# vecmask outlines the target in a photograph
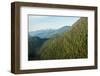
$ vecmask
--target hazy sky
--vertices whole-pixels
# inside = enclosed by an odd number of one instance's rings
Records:
[[[64,16],[41,16],[43,15],[39,16],[33,15],[29,15],[29,32],[32,31],[42,30],[49,29],[58,29],[64,26],[70,26],[77,21],[80,17]]]

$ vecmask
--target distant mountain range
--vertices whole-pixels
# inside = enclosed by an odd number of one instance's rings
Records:
[[[49,38],[55,35],[56,34],[60,34],[64,32],[69,30],[70,26],[65,26],[59,29],[54,29],[56,30],[53,29],[41,30],[29,32],[29,36],[34,37],[47,38]]]

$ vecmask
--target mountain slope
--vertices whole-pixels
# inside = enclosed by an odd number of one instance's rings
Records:
[[[42,44],[47,40],[49,40],[45,38],[43,39],[42,39],[38,37],[30,37],[29,35],[28,44],[28,57],[29,59],[27,60],[33,60],[38,59],[38,52]]]
[[[76,58],[74,59],[79,58],[87,58],[88,53],[87,50],[87,46],[88,48],[87,43],[87,39],[88,35],[87,33],[88,29],[88,25],[87,18],[85,17],[81,17],[78,21],[74,23],[69,31],[63,33],[61,36],[49,39],[50,40],[47,40],[41,48],[39,53],[40,55],[40,59],[72,59]]]

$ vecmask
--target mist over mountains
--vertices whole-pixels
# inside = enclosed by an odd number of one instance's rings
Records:
[[[29,32],[29,36],[34,37],[47,38],[49,38],[53,36],[53,35],[60,34],[64,32],[69,30],[70,26],[66,26],[62,27],[58,29],[52,29],[40,30]]]

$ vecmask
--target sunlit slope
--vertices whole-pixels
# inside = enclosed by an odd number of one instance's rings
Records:
[[[88,24],[87,20],[88,21],[86,17],[81,17],[78,21],[73,24],[69,31],[65,32],[61,35],[56,37],[54,37],[46,41],[41,48],[39,53],[40,57],[40,59],[67,59],[82,58],[87,58],[87,53],[88,55],[87,48],[88,46],[87,45],[88,29]]]

